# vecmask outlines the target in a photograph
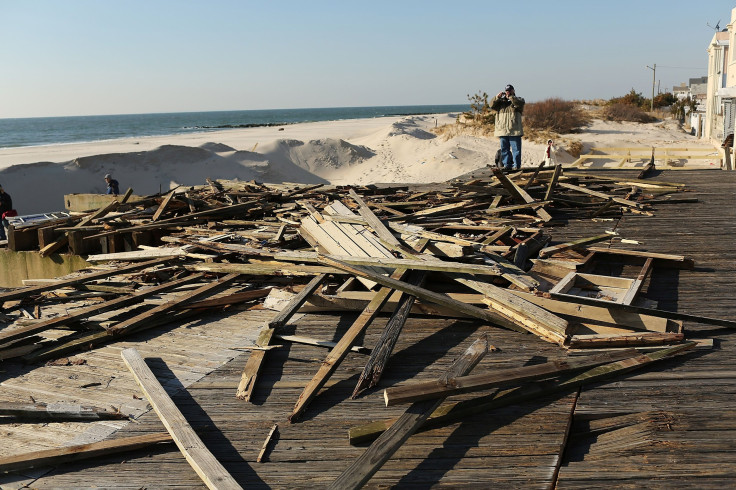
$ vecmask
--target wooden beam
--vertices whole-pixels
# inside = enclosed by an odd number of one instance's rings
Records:
[[[184,269],[195,271],[202,271],[226,273],[236,273],[245,275],[262,276],[311,276],[326,273],[339,273],[340,271],[334,268],[317,265],[305,265],[286,262],[274,261],[265,261],[261,262],[254,262],[246,264],[229,263],[198,263],[185,265]]]
[[[493,171],[494,175],[501,183],[506,190],[518,201],[522,203],[531,203],[538,202],[525,191],[507,177],[501,169],[494,168]],[[552,216],[541,207],[534,212],[543,220],[548,221],[552,220]]]
[[[274,424],[271,428],[263,444],[256,461],[259,463],[263,462],[265,455],[274,434],[278,428],[278,424]]]
[[[268,347],[276,329],[281,327],[287,323],[312,294],[327,278],[327,274],[320,274],[311,280],[297,295],[293,296],[284,308],[279,312],[268,322],[266,327],[262,329],[256,342],[257,347]],[[267,350],[258,349],[252,351],[250,356],[244,367],[236,393],[236,398],[250,402],[260,370],[265,360]]]
[[[44,285],[38,286],[15,289],[0,294],[0,305],[7,301],[19,299],[38,294],[44,292],[75,285],[112,276],[128,273],[145,269],[169,262],[170,258],[164,259],[157,259],[141,263],[79,276],[69,279],[65,279]]]
[[[193,291],[145,311],[133,317],[118,323],[110,327],[107,331],[108,335],[117,336],[123,334],[127,334],[144,329],[149,322],[153,319],[179,307],[181,305],[208,296],[237,279],[240,274],[230,274],[220,279],[204,285]]]
[[[694,265],[694,260],[681,255],[666,254],[616,248],[594,247],[588,247],[589,251],[597,253],[636,257],[645,259],[652,258],[660,262],[666,262],[668,267],[674,267],[684,269],[693,269]]]
[[[551,198],[560,176],[562,172],[562,165],[558,163],[555,167],[554,172],[548,186],[544,197],[544,201],[549,201]]]
[[[320,287],[327,278],[327,274],[320,274],[312,279],[297,295],[293,296],[284,308],[271,319],[268,323],[268,328],[279,328],[286,324],[288,321],[306,301],[310,295],[312,295],[316,289]]]
[[[8,472],[58,465],[102,457],[146,448],[156,444],[169,443],[173,442],[171,435],[166,432],[161,433],[155,433],[103,441],[87,444],[68,446],[58,448],[35,451],[7,457],[0,458],[0,472]]]
[[[608,200],[612,200],[620,204],[630,207],[638,209],[642,207],[640,203],[617,197],[607,194],[596,191],[583,187],[571,184],[564,182],[560,182],[558,185],[565,188],[603,199]]]
[[[709,317],[677,312],[668,311],[631,305],[627,305],[580,296],[551,294],[550,297],[571,303],[596,306],[604,306],[614,312],[621,312],[636,313],[650,316],[675,320],[691,321],[701,323],[720,326],[728,328],[736,328],[736,321],[726,319]]]
[[[431,261],[377,257],[361,257],[329,254],[323,256],[331,259],[353,265],[375,268],[386,268],[390,269],[403,268],[415,270],[445,272],[465,273],[479,275],[501,276],[501,267],[476,264],[468,264],[441,260],[441,259]],[[275,254],[274,258],[278,260],[285,260],[302,262],[319,263],[321,255],[313,252],[286,252]]]
[[[672,344],[681,342],[684,338],[684,333],[638,332],[640,333],[622,334],[606,334],[584,335],[575,335],[571,337],[568,343],[568,347],[574,349],[601,349],[621,347],[647,346]]]
[[[544,258],[559,252],[582,246],[589,244],[611,239],[612,235],[606,233],[580,239],[575,241],[567,242],[545,248],[539,251],[539,257]]]
[[[358,489],[367,483],[370,479],[401,446],[426,420],[440,405],[444,399],[439,399],[415,403],[360,456],[349,465],[343,472],[328,488],[335,490],[352,489]],[[483,336],[472,344],[449,368],[437,382],[443,383],[449,380],[469,373],[488,352],[488,342],[487,337]]]
[[[402,404],[472,392],[480,391],[496,387],[521,383],[527,381],[554,377],[567,372],[596,366],[634,357],[639,354],[634,348],[622,351],[589,356],[573,359],[564,359],[524,367],[495,370],[491,372],[448,379],[443,382],[431,381],[411,384],[390,388],[384,390],[384,399],[387,407]]]
[[[164,198],[154,214],[151,220],[152,222],[156,222],[160,217],[174,196],[176,189],[172,189]]]
[[[401,291],[410,294],[428,302],[437,304],[485,321],[495,325],[518,331],[523,331],[523,329],[518,327],[515,323],[499,314],[457,301],[444,294],[436,293],[417,286],[413,286],[401,281],[388,277],[375,274],[364,268],[356,267],[325,257],[321,257],[319,262],[339,269],[357,276],[366,277],[371,279],[383,286]]]
[[[302,336],[290,335],[285,335],[275,334],[274,337],[278,339],[290,342],[321,347],[332,349],[338,344],[336,342],[321,340]],[[352,346],[350,350],[353,352],[364,354],[370,354],[371,350],[364,346]]]
[[[120,412],[111,412],[103,408],[83,406],[76,403],[63,403],[65,402],[47,404],[43,403],[2,402],[0,405],[0,416],[12,416],[21,419],[28,419],[38,421],[89,421],[123,419],[129,418]]]
[[[485,295],[483,302],[505,317],[510,319],[517,325],[544,339],[562,345],[567,338],[569,325],[567,321],[534,304],[519,296],[513,294],[508,290],[486,283],[474,280],[464,276],[451,276],[458,282]]]
[[[50,359],[56,359],[74,352],[91,350],[96,347],[119,339],[119,338],[128,335],[125,331],[115,337],[111,336],[106,330],[104,330],[80,335],[82,336],[72,335],[68,340],[65,338],[60,339],[49,346],[22,356],[24,362],[29,363],[43,361]],[[187,310],[165,315],[161,315],[144,324],[139,330],[155,328],[173,322],[179,322],[198,314],[203,310]]]
[[[265,357],[266,350],[261,349],[257,349],[252,351],[244,367],[236,392],[236,398],[250,402],[254,389],[256,381]],[[255,343],[256,347],[260,347],[264,348],[268,346],[274,334],[274,328],[263,327],[259,333]]]
[[[520,403],[552,394],[568,392],[581,386],[610,379],[627,372],[644,367],[655,362],[666,359],[695,347],[697,342],[691,342],[630,358],[594,367],[561,381],[545,381],[526,384],[519,387],[506,389],[490,395],[464,401],[444,404],[436,409],[421,428],[423,430],[449,424],[473,414],[487,412],[494,409]],[[349,444],[358,444],[372,441],[391,426],[397,419],[387,419],[353,427],[349,431]]]
[[[396,246],[401,246],[401,244],[396,238],[381,221],[370,209],[358,194],[352,189],[349,190],[350,197],[359,205],[359,214],[366,220],[368,224],[376,233],[381,239],[390,244]]]
[[[23,357],[26,362],[33,362],[56,357],[78,350],[88,350],[100,345],[117,340],[132,333],[156,327],[166,323],[195,315],[202,310],[188,310],[170,315],[170,311],[178,309],[183,304],[213,293],[236,278],[237,274],[223,278],[218,282],[207,284],[192,292],[183,295],[176,299],[150,309],[134,317],[114,325],[106,331],[95,332],[70,340],[60,342],[38,352],[33,352]]]
[[[507,226],[503,227],[481,242],[484,245],[491,245],[501,238],[505,236],[510,234],[514,230],[514,226]]]
[[[87,307],[76,310],[70,314],[57,317],[29,325],[0,331],[0,344],[31,335],[47,330],[72,323],[84,318],[139,303],[147,297],[163,292],[200,279],[205,275],[203,274],[194,274],[188,277],[145,289],[141,291]]]
[[[402,294],[399,303],[386,324],[382,333],[365,366],[353,391],[352,398],[356,398],[363,391],[377,384],[381,376],[406,321],[416,298],[410,295]],[[421,286],[426,278],[426,272],[412,271],[406,282],[413,285]]]
[[[223,307],[232,305],[265,297],[269,294],[272,288],[271,287],[258,289],[248,290],[227,295],[223,297],[206,300],[202,300],[191,303],[180,305],[180,309],[189,309],[212,308]]]
[[[104,205],[93,213],[91,213],[78,222],[74,227],[77,228],[81,228],[92,222],[93,220],[98,219],[103,217],[112,211],[116,210],[119,206],[120,202],[116,199]]]
[[[125,204],[130,198],[133,192],[133,190],[132,188],[128,188],[127,190],[120,201],[121,204]]]
[[[645,330],[661,332],[665,332],[667,327],[667,319],[650,316],[640,313],[619,311],[614,308],[609,308],[605,305],[592,306],[573,303],[563,300],[553,299],[513,290],[508,290],[509,292],[556,314],[576,318],[578,322],[587,320],[623,326],[635,330]]]
[[[645,280],[652,270],[653,258],[650,257],[646,259],[644,264],[637,278],[632,284],[629,289],[625,294],[622,300],[622,304],[631,304],[642,288]]]
[[[190,213],[179,217],[174,217],[154,222],[149,224],[129,227],[105,232],[98,234],[85,237],[85,240],[94,239],[117,234],[150,229],[156,229],[166,225],[171,226],[180,225],[192,220],[203,217],[226,213],[232,214],[255,207],[261,202],[257,200],[248,201],[248,202]]]
[[[485,214],[499,214],[504,212],[521,210],[530,208],[534,210],[541,208],[551,203],[551,201],[534,201],[536,202],[529,203],[512,205],[490,208],[484,211]]]
[[[537,167],[532,175],[522,189],[526,190],[527,189],[534,183],[545,164],[545,160],[543,160]]]
[[[383,306],[393,292],[392,288],[383,286],[375,295],[371,301],[326,357],[316,374],[304,389],[296,403],[289,420],[296,421],[329,378],[346,356],[358,338],[380,312]],[[398,268],[392,275],[392,279],[397,280],[403,276],[406,271]]]
[[[168,395],[138,352],[133,347],[122,351],[121,355],[136,381],[178,447],[189,463],[209,489],[238,489],[242,488],[207,448],[175,404]]]

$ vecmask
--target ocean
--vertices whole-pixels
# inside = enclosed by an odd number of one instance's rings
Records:
[[[181,134],[263,126],[276,126],[298,123],[404,115],[461,112],[470,109],[467,104],[455,105],[433,105],[292,109],[199,112],[117,115],[0,119],[0,148],[19,147],[97,141],[121,138]]]

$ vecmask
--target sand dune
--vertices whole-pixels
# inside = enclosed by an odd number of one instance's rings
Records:
[[[298,124],[282,128],[250,128],[164,137],[132,138],[101,142],[22,148],[0,149],[0,182],[13,198],[16,209],[22,214],[63,210],[63,195],[71,193],[101,193],[105,191],[104,174],[110,173],[119,180],[122,192],[130,186],[139,195],[152,194],[179,185],[196,185],[204,183],[207,178],[268,182],[330,183],[344,185],[376,183],[441,182],[483,167],[492,162],[499,145],[497,139],[462,136],[447,139],[433,134],[432,127],[455,122],[455,114],[443,114]],[[674,122],[647,124],[594,121],[585,132],[570,136],[582,141],[584,152],[595,146],[633,146],[704,145],[683,131]],[[542,159],[544,145],[524,141],[522,156],[523,166],[536,166]],[[576,159],[562,150],[557,155],[559,163],[570,163]]]

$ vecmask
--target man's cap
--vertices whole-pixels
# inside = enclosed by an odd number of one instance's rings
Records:
[[[106,174],[104,177],[104,179],[110,179],[112,178],[111,174]]]
[[[513,86],[514,85],[509,84],[505,87],[504,91],[513,91],[515,90]]]

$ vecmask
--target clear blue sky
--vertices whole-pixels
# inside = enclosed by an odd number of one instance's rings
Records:
[[[652,71],[645,67],[657,63],[657,77],[663,90],[690,78],[707,75],[707,46],[714,33],[707,23],[725,28],[736,1],[715,0],[697,2],[676,0],[600,1],[518,1],[514,2],[446,0],[295,1],[175,0],[0,0],[0,118],[48,116],[283,108],[467,103],[467,95],[481,91],[495,94],[507,83],[514,83],[518,94],[530,101],[556,96],[568,99],[611,98],[633,89],[651,95]]]

